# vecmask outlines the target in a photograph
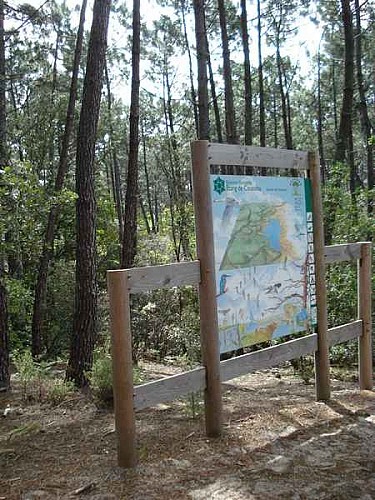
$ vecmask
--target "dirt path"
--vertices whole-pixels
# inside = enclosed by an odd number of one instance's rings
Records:
[[[366,391],[360,394],[355,382],[333,381],[333,398],[330,404],[316,403],[314,399],[314,387],[305,385],[286,370],[274,370],[242,377],[224,386],[225,414],[225,429],[222,439],[210,440],[205,437],[202,416],[194,419],[189,414],[189,405],[182,401],[137,413],[140,465],[134,471],[122,471],[116,465],[116,448],[112,413],[100,411],[90,402],[79,396],[54,408],[46,404],[24,405],[16,391],[11,397],[0,395],[0,499],[107,499],[191,499],[196,500],[289,499],[375,499],[375,393]],[[8,403],[13,409],[6,418],[1,416]]]

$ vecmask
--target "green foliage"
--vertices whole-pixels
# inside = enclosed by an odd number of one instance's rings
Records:
[[[32,309],[32,301],[33,299],[31,290],[23,280],[8,278],[6,282],[8,297],[8,306],[9,328],[11,349],[16,351],[20,350],[22,351],[28,347],[30,342],[30,336],[31,328],[30,328]]]
[[[113,388],[112,365],[111,357],[108,346],[97,350],[94,355],[94,359],[92,369],[88,374],[88,378],[93,396],[96,403],[99,407],[113,407]],[[143,380],[142,371],[137,367],[133,367],[133,380],[134,384],[140,384]]]
[[[291,364],[293,368],[295,375],[302,379],[305,384],[310,384],[314,376],[314,359],[310,356],[301,357],[296,359],[291,360]]]
[[[13,360],[17,372],[17,376],[21,384],[22,396],[25,401],[49,402],[53,405],[58,405],[74,392],[74,383],[67,382],[60,378],[54,378],[49,375],[49,366],[46,362],[38,363],[34,361],[29,350],[25,350],[27,351],[14,353]]]
[[[52,405],[56,405],[60,404],[64,401],[70,396],[74,393],[75,389],[74,383],[60,379],[55,379],[50,381],[47,398]]]
[[[182,400],[184,410],[188,416],[193,419],[197,419],[203,414],[204,410],[204,403],[203,392],[198,391],[190,393],[187,397]]]
[[[198,302],[196,290],[192,287],[184,287],[165,290],[158,290],[133,299],[133,309],[132,328],[134,333],[133,344],[136,357],[152,355],[156,360],[161,361],[167,356],[178,357],[186,356],[192,362],[200,361],[200,345],[198,311]]]
[[[15,365],[20,382],[21,382],[23,399],[27,400],[35,383],[35,382],[39,381],[41,373],[40,372],[39,366],[35,363],[29,350],[20,353],[18,352],[13,355],[13,361]]]

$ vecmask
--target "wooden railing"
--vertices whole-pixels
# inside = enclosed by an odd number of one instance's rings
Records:
[[[135,464],[135,422],[134,411],[172,400],[192,392],[206,389],[206,368],[201,367],[179,374],[133,387],[129,294],[148,292],[155,289],[198,284],[200,280],[200,261],[121,270],[108,271],[108,284],[110,300],[115,409],[116,428],[118,435],[119,464],[128,467]],[[328,329],[328,342],[330,346],[358,338],[359,342],[359,384],[361,390],[373,388],[372,367],[371,280],[371,242],[361,242],[325,247],[325,263],[330,264],[339,262],[358,261],[358,319],[349,323]],[[254,371],[269,368],[298,357],[315,353],[317,349],[318,335],[314,333],[306,336],[221,362],[220,367],[221,381],[226,381]]]

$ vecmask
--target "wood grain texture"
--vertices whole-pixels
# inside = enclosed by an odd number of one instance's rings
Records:
[[[317,334],[313,334],[258,351],[237,357],[221,362],[221,381],[227,381],[255,371],[270,368],[299,357],[314,353],[317,347]],[[205,367],[199,367],[193,370],[155,381],[136,386],[134,390],[134,406],[137,411],[157,404],[174,400],[189,393],[205,389]],[[328,344],[331,346],[360,337],[362,333],[362,320],[357,320],[350,323],[335,327],[328,330]]]
[[[223,381],[232,379],[245,374],[279,365],[279,364],[304,355],[311,354],[316,350],[317,344],[317,334],[313,334],[294,340],[289,341],[284,343],[224,361],[221,363],[222,379]]]
[[[358,338],[362,335],[362,320],[357,320],[352,322],[332,328],[328,330],[328,342],[330,347],[334,345]]]
[[[129,292],[135,294],[162,288],[169,288],[177,286],[196,285],[200,283],[200,265],[199,261],[194,261],[155,266],[149,266],[129,269],[125,270],[128,276]]]
[[[309,170],[308,157],[308,153],[303,151],[295,151],[280,149],[233,145],[210,143],[208,146],[208,160],[211,165],[233,165],[271,168],[288,169]]]
[[[192,172],[196,230],[197,256],[200,262],[201,272],[201,279],[199,287],[200,328],[203,365],[206,369],[205,414],[206,432],[209,437],[215,437],[221,435],[222,425],[222,398],[220,374],[220,364],[219,343],[216,292],[212,211],[208,155],[208,141],[200,141],[192,142]]]
[[[205,370],[202,366],[193,370],[144,384],[134,387],[134,405],[136,410],[140,410],[164,402],[171,401],[187,394],[205,389],[206,384],[205,379]]]
[[[371,267],[372,243],[362,243],[361,250],[361,258],[358,263],[358,314],[363,323],[362,334],[359,340],[359,378],[361,390],[371,390],[373,387],[373,368],[372,345],[372,272]]]
[[[343,244],[337,245],[325,246],[324,251],[325,263],[330,264],[339,262],[350,261],[355,260],[360,258],[361,254],[361,247],[362,243],[352,243],[348,244]]]
[[[327,333],[328,328],[327,309],[327,299],[325,269],[323,215],[320,173],[320,165],[318,153],[309,152],[309,161],[312,198],[313,227],[315,262],[316,288],[317,320],[317,330],[318,340],[317,349],[315,353],[315,368],[316,396],[317,400],[326,401],[330,400],[330,375],[329,352]]]
[[[135,467],[137,462],[135,419],[133,400],[133,370],[129,296],[126,274],[110,270],[107,274],[110,307],[111,341],[113,383],[115,422],[117,437],[118,459],[118,466],[127,468]]]

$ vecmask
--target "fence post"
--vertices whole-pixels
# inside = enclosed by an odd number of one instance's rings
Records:
[[[358,262],[358,309],[359,317],[362,321],[362,334],[359,338],[359,381],[361,390],[371,390],[373,386],[372,346],[372,327],[371,294],[372,290],[371,275],[371,255],[372,245],[369,241],[361,244],[361,256]]]
[[[126,468],[135,467],[137,462],[136,449],[135,415],[133,399],[134,395],[133,378],[132,349],[128,279],[126,270],[119,271],[108,271],[107,275],[110,309],[111,335],[111,345],[115,422],[117,436],[118,466]]]
[[[192,143],[192,159],[193,189],[196,227],[197,255],[200,262],[201,280],[199,287],[200,318],[202,357],[206,372],[205,407],[206,434],[211,437],[215,437],[221,435],[222,417],[222,402],[219,347],[216,292],[213,233],[208,156],[208,141],[200,140]]]
[[[318,345],[315,354],[315,366],[316,396],[317,400],[326,401],[330,399],[330,376],[329,355],[328,332],[327,307],[327,297],[325,277],[324,242],[323,215],[320,174],[320,169],[319,154],[310,151],[309,156],[309,163],[312,192],[313,218],[314,251],[315,255],[316,285],[317,309],[317,340]]]

